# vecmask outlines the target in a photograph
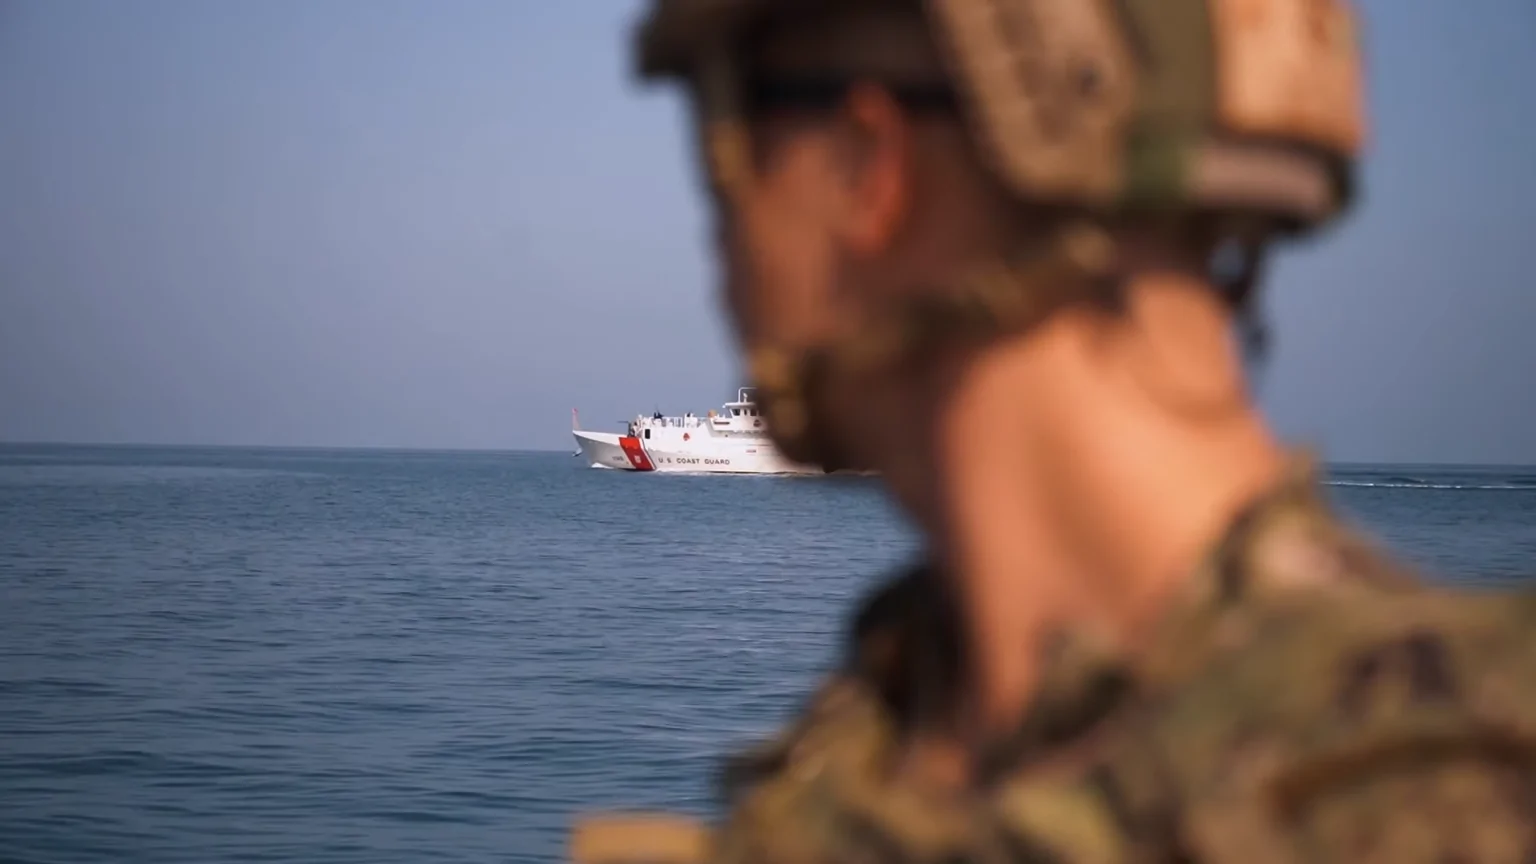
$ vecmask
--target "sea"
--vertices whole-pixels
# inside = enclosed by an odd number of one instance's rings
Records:
[[[685,477],[591,470],[568,454],[0,446],[0,862],[295,863],[559,862],[572,815],[605,807],[714,813],[717,760],[783,721],[834,657],[849,603],[916,553],[915,537],[868,478]],[[1425,569],[1481,585],[1518,584],[1536,559],[1536,467],[1334,466],[1331,493],[1350,516]]]

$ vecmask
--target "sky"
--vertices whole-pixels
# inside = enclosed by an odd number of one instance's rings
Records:
[[[705,411],[734,395],[741,369],[713,291],[714,271],[678,93],[637,87],[629,78],[628,38],[639,0],[225,0],[0,0],[0,441],[523,449],[570,449],[570,409],[580,408],[584,426],[607,429],[637,413]],[[1536,450],[1536,281],[1523,267],[1536,241],[1536,11],[1530,0],[1363,0],[1373,132],[1359,211],[1329,236],[1282,253],[1265,289],[1275,345],[1260,380],[1262,404],[1282,431],[1340,461],[1534,463]]]

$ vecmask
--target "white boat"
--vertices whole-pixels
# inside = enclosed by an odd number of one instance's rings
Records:
[[[642,415],[629,422],[623,434],[581,430],[578,416],[573,409],[573,434],[580,449],[578,454],[594,468],[666,473],[731,474],[820,474],[822,469],[791,462],[780,454],[766,435],[766,420],[752,398],[753,388],[740,388],[735,401],[725,403],[720,411],[710,410],[705,418],[689,414],[682,416]]]

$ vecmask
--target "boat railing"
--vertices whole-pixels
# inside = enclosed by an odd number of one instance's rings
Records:
[[[637,418],[636,425],[640,428],[699,428],[705,425],[703,419],[695,416],[664,416],[659,418],[652,416]]]

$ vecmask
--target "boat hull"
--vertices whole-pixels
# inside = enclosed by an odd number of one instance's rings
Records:
[[[681,440],[680,435],[657,436],[650,441],[619,434],[579,430],[572,432],[585,462],[593,468],[646,472],[686,474],[821,474],[820,469],[789,462],[769,445],[753,441],[721,441],[691,436],[689,441]]]
[[[641,471],[655,471],[655,466],[637,439],[631,436],[576,430],[573,434],[583,457],[591,467],[618,470]]]
[[[823,473],[819,470],[786,461],[770,448],[760,447],[689,449],[674,450],[648,447],[647,452],[658,473],[711,474],[804,474]]]

